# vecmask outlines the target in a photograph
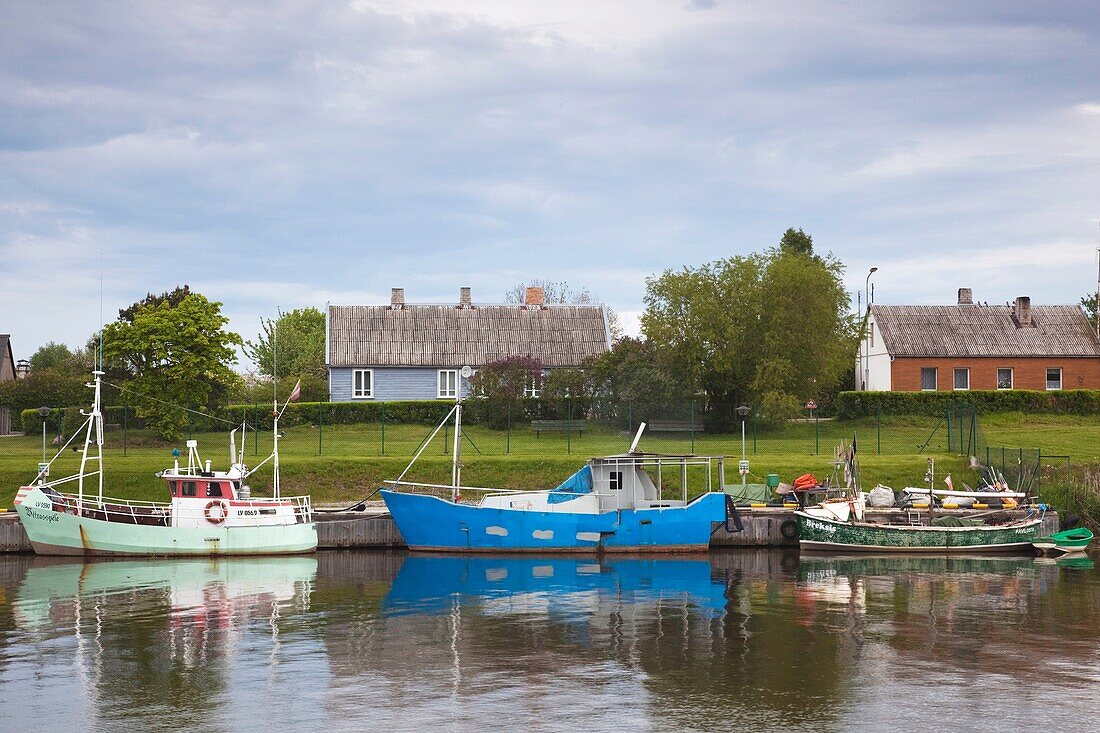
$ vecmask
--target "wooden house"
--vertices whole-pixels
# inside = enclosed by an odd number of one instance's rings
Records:
[[[10,342],[10,334],[0,334],[0,382],[11,381],[17,378],[16,366]],[[11,431],[12,415],[10,406],[0,404],[0,435],[6,435]]]
[[[528,288],[524,304],[484,305],[473,303],[469,288],[462,288],[458,304],[407,305],[402,288],[393,288],[390,305],[328,306],[326,336],[326,360],[329,378],[329,393],[331,401],[455,399],[459,392],[466,395],[469,381],[462,376],[463,366],[475,370],[484,365],[509,357],[528,356],[538,360],[546,370],[580,366],[585,359],[605,353],[610,349],[610,335],[605,308],[599,305],[547,305],[540,288]],[[532,384],[528,394],[537,395],[538,385]]]
[[[1026,389],[1033,390],[1100,389],[1100,341],[1082,309],[1076,305],[1032,305],[1028,297],[1018,297],[1013,304],[991,305],[974,302],[970,288],[960,288],[957,304],[945,306],[901,306],[871,305],[866,332],[861,344],[856,367],[856,389],[905,391]]]

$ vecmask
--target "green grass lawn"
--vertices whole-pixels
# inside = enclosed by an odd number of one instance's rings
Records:
[[[839,442],[858,436],[865,489],[880,482],[898,489],[908,485],[921,485],[927,458],[936,458],[938,475],[949,473],[973,484],[978,479],[961,458],[948,453],[946,427],[935,419],[916,415],[841,422],[799,423],[766,432],[746,430],[746,449],[752,470],[750,480],[763,483],[765,474],[778,473],[786,482],[807,471],[822,479],[832,472],[832,451]],[[281,447],[284,493],[310,493],[319,504],[356,501],[401,472],[430,430],[424,425],[353,425],[287,428]],[[510,488],[546,488],[556,485],[591,456],[624,452],[633,437],[626,431],[593,428],[582,435],[546,434],[537,437],[527,426],[508,432],[475,425],[466,428],[463,448],[465,485]],[[981,418],[988,444],[1042,449],[1045,454],[1070,455],[1075,463],[1100,460],[1100,418],[1046,415],[1030,416],[1005,414]],[[105,493],[125,498],[162,499],[166,491],[154,473],[172,465],[172,447],[184,448],[183,438],[174,445],[160,442],[139,431],[107,433]],[[680,434],[647,434],[640,445],[645,451],[728,455],[727,483],[737,483],[736,461],[741,451],[740,435]],[[36,437],[0,438],[0,505],[9,506],[18,486],[32,479],[41,455],[41,439]],[[451,432],[441,432],[425,452],[408,479],[437,483],[450,482]],[[196,434],[203,459],[211,458],[216,468],[224,468],[228,460],[228,437],[226,433]],[[255,465],[271,451],[271,434],[249,435],[245,458]],[[52,478],[76,473],[80,455],[68,450],[53,467]],[[260,495],[269,490],[270,472],[264,468],[250,482]],[[666,476],[665,490],[679,493],[678,476]]]

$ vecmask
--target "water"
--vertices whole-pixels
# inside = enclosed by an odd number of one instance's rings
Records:
[[[1023,558],[814,558],[781,551],[727,551],[700,558],[631,559],[418,557],[403,554],[321,553],[314,557],[249,560],[78,563],[22,556],[0,557],[0,731],[314,730],[349,731],[784,731],[1019,730],[1058,726],[1095,730],[1100,653],[1100,573],[1088,559],[1077,568]]]

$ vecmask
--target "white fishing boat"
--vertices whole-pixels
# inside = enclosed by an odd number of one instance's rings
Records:
[[[169,502],[148,502],[104,497],[103,426],[101,407],[102,371],[93,372],[94,402],[85,422],[49,462],[41,464],[35,481],[18,489],[14,503],[36,553],[47,555],[263,555],[313,552],[318,544],[309,496],[282,497],[279,477],[278,422],[281,411],[274,410],[274,452],[252,470],[244,464],[244,440],[239,454],[235,445],[235,429],[230,435],[230,468],[225,471],[212,470],[211,461],[201,461],[195,440],[187,441],[187,464],[181,467],[178,451],[173,466],[157,474],[168,490]],[[78,473],[60,479],[48,480],[51,466],[82,433],[84,440]],[[272,497],[253,497],[245,482],[258,468],[271,461],[274,473]],[[63,493],[60,488],[74,485],[77,493]]]

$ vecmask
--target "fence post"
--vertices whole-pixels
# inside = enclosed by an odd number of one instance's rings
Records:
[[[441,455],[446,455],[449,442],[449,422],[444,424],[444,437],[442,443],[442,450]]]
[[[815,455],[818,455],[820,451],[819,424],[819,418],[815,410],[814,418],[815,434]]]
[[[945,415],[947,431],[947,438],[948,452],[953,452],[953,447],[951,433],[951,412],[949,407],[945,409]]]
[[[567,454],[571,454],[571,440],[572,408],[571,400],[567,400]]]
[[[633,427],[632,402],[628,402],[627,406],[628,408],[628,431],[632,436],[634,432]]]
[[[123,408],[123,421],[124,443],[124,456],[128,455],[127,454],[128,444],[128,406],[124,405]]]
[[[255,406],[253,406],[250,411],[251,413],[253,429],[254,455],[258,455],[258,427],[255,414],[256,412]]]
[[[695,454],[696,436],[695,424],[696,414],[696,402],[693,398],[691,402],[691,454]]]
[[[324,412],[323,411],[323,402],[319,400],[318,405],[318,456],[322,455],[322,445],[323,423]]]
[[[506,420],[506,455],[510,453],[510,440],[512,425],[512,405],[509,403],[507,407]]]
[[[1035,492],[1036,496],[1040,496],[1042,470],[1041,447],[1037,449],[1036,476],[1036,487]]]
[[[380,435],[380,454],[384,456],[385,454],[385,434],[386,418],[385,401],[380,404],[380,424],[381,428]]]
[[[753,454],[756,455],[757,453],[757,423],[756,418],[754,413],[752,419],[753,448]]]
[[[882,455],[881,442],[881,403],[876,404],[876,421],[877,443],[877,451],[878,455]]]

